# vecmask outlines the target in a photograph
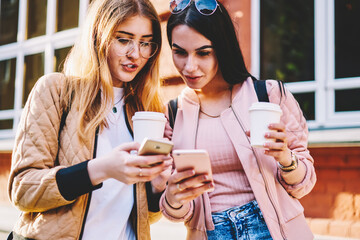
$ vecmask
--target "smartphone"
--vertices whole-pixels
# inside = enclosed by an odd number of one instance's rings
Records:
[[[145,138],[142,143],[138,151],[138,155],[160,155],[158,154],[166,155],[170,153],[171,152],[173,147],[173,143],[171,141],[159,139],[155,139]]]
[[[192,149],[190,150],[180,149],[178,150],[174,150],[172,154],[177,171],[183,171],[189,169],[193,169],[195,170],[195,174],[202,174],[207,173],[211,179],[212,175],[211,164],[208,152],[206,150],[200,149]]]

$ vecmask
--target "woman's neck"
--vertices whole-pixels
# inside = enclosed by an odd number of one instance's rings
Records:
[[[199,99],[201,118],[215,118],[220,116],[221,112],[222,112],[226,109],[229,108],[232,102],[232,87],[229,85],[222,85],[212,89],[206,89],[206,91],[202,91],[205,89],[197,90],[196,93]]]

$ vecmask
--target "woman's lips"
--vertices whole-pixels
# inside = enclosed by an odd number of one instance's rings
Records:
[[[137,64],[122,64],[123,69],[128,72],[135,72],[137,70],[138,66]]]
[[[193,76],[185,75],[185,78],[190,82],[194,82],[198,81],[201,77],[202,76]]]

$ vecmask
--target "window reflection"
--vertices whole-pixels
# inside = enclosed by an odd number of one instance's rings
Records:
[[[360,76],[360,44],[359,46],[360,38],[360,1],[356,0],[336,0],[335,3],[335,72],[335,77],[340,78],[353,77]]]
[[[260,75],[261,79],[267,79],[271,78],[289,82],[314,80],[314,0],[289,1],[287,0],[262,0],[260,4],[261,13],[260,40],[260,51],[261,71]]]
[[[3,45],[15,42],[17,41],[18,21],[19,1],[17,0],[1,0],[0,3],[0,45]]]
[[[28,0],[27,11],[27,31],[26,38],[29,39],[35,37],[42,36],[40,35],[45,35],[46,31],[47,1],[48,0]]]
[[[356,89],[338,90],[335,91],[335,110],[336,112],[345,111],[360,111],[360,88]]]
[[[61,72],[63,68],[63,65],[67,55],[69,52],[71,48],[72,47],[65,47],[67,48],[63,48],[55,50],[55,58],[54,71],[56,71]]]
[[[304,116],[306,119],[307,120],[315,120],[315,96],[314,92],[309,92],[311,93],[299,93],[293,94],[296,99],[298,102],[303,112]]]
[[[44,75],[44,53],[39,53],[37,54],[25,56],[24,67],[24,76],[23,97],[23,106],[25,105],[26,101],[31,90],[35,84],[38,79],[43,75]]]
[[[1,61],[0,62],[0,110],[4,110],[13,109],[14,107],[14,102],[15,82],[16,64],[16,60],[15,58],[7,60]]]
[[[57,0],[57,32],[77,27],[78,26],[79,10],[79,0]]]
[[[11,119],[7,119],[5,120],[0,120],[0,130],[12,129],[13,127],[13,120]]]

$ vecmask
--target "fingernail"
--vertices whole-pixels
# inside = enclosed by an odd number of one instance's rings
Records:
[[[210,178],[206,175],[201,178],[204,180],[208,180]]]
[[[172,158],[169,156],[166,156],[162,157],[162,160],[170,160]]]

